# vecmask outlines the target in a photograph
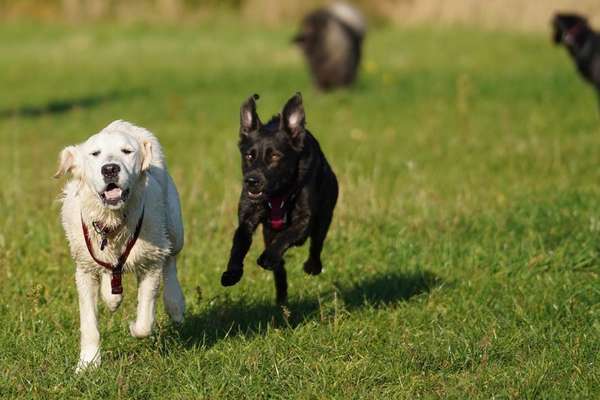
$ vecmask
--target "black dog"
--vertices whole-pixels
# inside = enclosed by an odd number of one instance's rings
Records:
[[[581,75],[595,87],[600,96],[600,35],[591,29],[586,18],[575,14],[556,14],[553,20],[554,33],[553,37],[555,44],[563,44],[568,50],[574,60]]]
[[[305,127],[305,116],[301,95],[298,93],[285,104],[282,113],[274,117],[266,124],[262,124],[256,112],[256,94],[242,104],[240,114],[240,135],[239,148],[242,156],[243,186],[238,210],[239,226],[235,233],[229,261],[220,281],[224,287],[234,285],[241,279],[243,272],[243,261],[250,247],[253,233],[262,222],[265,250],[256,262],[262,267],[273,271],[278,304],[287,300],[287,281],[283,255],[289,247],[303,245],[307,238],[311,238],[309,256],[304,265],[304,271],[311,275],[318,275],[322,269],[320,256],[325,238],[331,222],[338,195],[338,185],[336,177],[314,137]]]
[[[329,7],[317,10],[309,14],[302,20],[300,32],[294,37],[293,42],[299,45],[305,55],[317,86],[323,90],[330,90],[338,87],[350,85],[354,82],[360,62],[362,44],[366,29],[362,15],[355,9],[344,3],[336,3]]]

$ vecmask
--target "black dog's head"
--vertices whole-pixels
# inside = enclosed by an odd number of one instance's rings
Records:
[[[262,124],[256,111],[256,101],[260,97],[254,94],[242,104],[240,112],[240,136],[239,147],[242,158],[242,167],[244,182],[244,194],[253,201],[283,194],[290,189],[296,179],[298,163],[303,147],[305,135],[305,116],[301,94],[297,93],[284,105],[283,112],[273,117],[267,124]]]
[[[585,17],[575,14],[559,13],[554,16],[552,23],[553,27],[553,39],[556,44],[564,44],[569,47],[581,44],[581,43],[591,31],[587,20]]]

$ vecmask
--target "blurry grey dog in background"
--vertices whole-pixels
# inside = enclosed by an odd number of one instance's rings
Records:
[[[308,63],[316,85],[321,89],[325,91],[352,84],[356,77],[361,57],[361,49],[366,31],[366,25],[363,15],[355,8],[345,3],[337,2],[327,7],[316,10],[305,16],[302,22],[300,31],[293,40],[303,51]]]
[[[583,16],[571,13],[557,13],[552,20],[553,32],[553,41],[558,45],[564,45],[575,63],[581,76],[595,87],[600,99],[600,33],[592,29],[589,24],[587,19]]]

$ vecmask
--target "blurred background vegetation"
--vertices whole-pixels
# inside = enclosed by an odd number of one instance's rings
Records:
[[[243,21],[250,23],[260,23],[274,26],[297,20],[308,10],[327,2],[315,0],[295,1],[265,0],[0,0],[0,20],[19,20],[23,19],[52,22],[85,23],[110,19],[131,22],[165,23],[177,21],[198,22],[223,14],[238,13]],[[534,1],[512,0],[357,0],[353,2],[368,15],[372,24],[387,24],[408,25],[431,23],[474,25],[494,29],[535,31],[546,30],[552,14],[558,10],[576,11],[590,17],[592,24],[600,24],[600,0],[538,0]]]
[[[596,92],[579,77],[566,51],[551,44],[549,19],[559,9],[584,13],[600,29],[600,0],[356,0],[373,27],[366,40],[361,74],[354,88],[323,94],[313,88],[301,53],[289,43],[305,10],[324,3],[311,0],[0,0],[0,399],[194,399],[199,398],[348,399],[600,399],[600,128]],[[125,277],[126,301],[115,315],[100,307],[104,367],[73,378],[79,339],[74,267],[59,219],[61,181],[51,180],[61,148],[79,142],[116,118],[129,119],[158,133],[181,197],[186,230],[186,247],[179,260],[179,275],[189,307],[184,326],[171,326],[160,305],[155,335],[142,341],[127,336],[128,322],[135,316],[134,276]],[[261,93],[259,110],[264,119],[278,110],[297,89],[304,94],[309,122],[340,179],[341,195],[324,254],[327,272],[315,280],[305,277],[301,268],[308,246],[287,253],[291,302],[286,309],[274,308],[272,276],[254,264],[263,248],[258,234],[247,260],[243,282],[226,290],[218,284],[237,221],[236,212],[241,179],[237,147],[239,104],[251,93]]]

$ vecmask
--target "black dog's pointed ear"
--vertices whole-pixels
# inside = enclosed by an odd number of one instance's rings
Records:
[[[256,102],[259,98],[259,94],[254,94],[247,99],[241,106],[240,113],[240,134],[246,135],[250,132],[259,128],[261,123],[257,114],[256,109]]]
[[[295,140],[301,139],[304,135],[305,129],[305,115],[301,93],[297,92],[292,98],[290,98],[284,107],[281,117],[282,126],[290,135]]]

